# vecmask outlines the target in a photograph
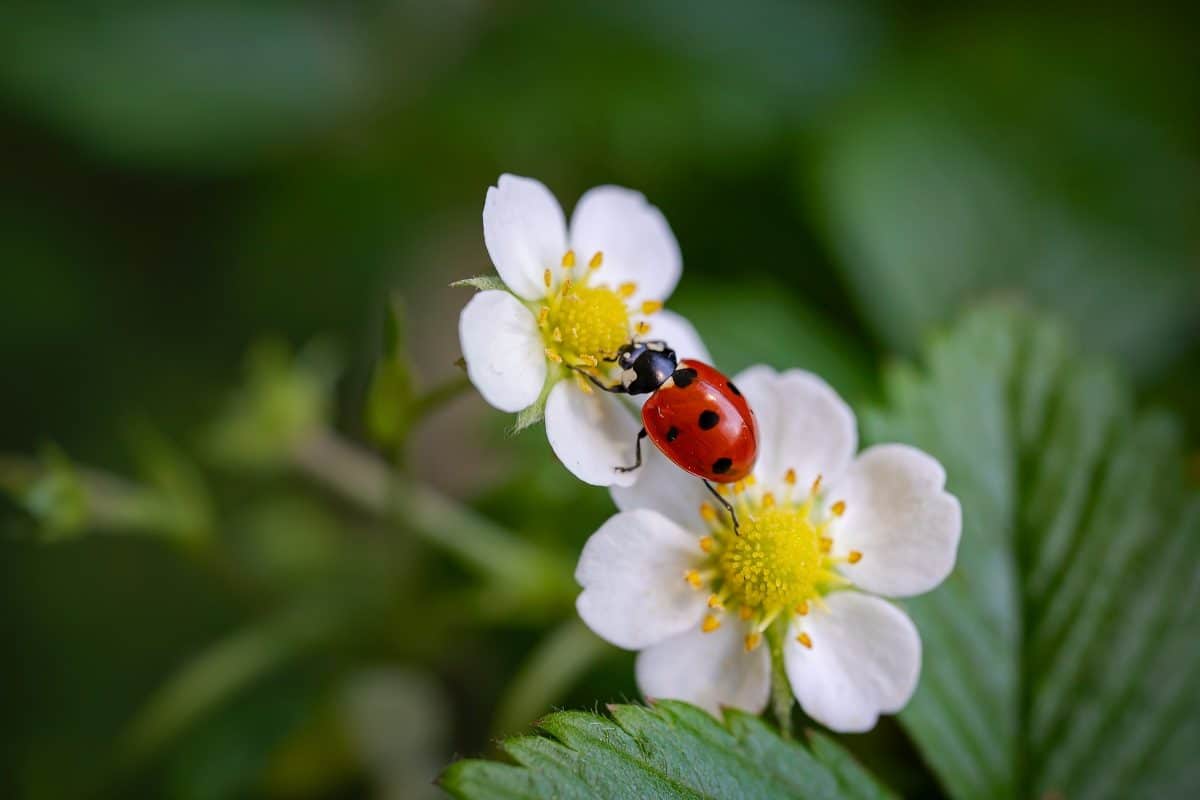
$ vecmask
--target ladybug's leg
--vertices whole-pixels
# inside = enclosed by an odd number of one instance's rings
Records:
[[[576,368],[575,371],[579,374],[583,376],[594,385],[604,391],[609,393],[620,394],[627,394],[628,392],[624,385],[619,383],[610,386],[603,383],[592,374]]]
[[[707,479],[701,479],[708,490],[721,504],[727,510],[731,517],[733,525],[733,529],[736,535],[740,535],[740,531],[738,519],[735,511],[732,505],[719,493],[715,489]]]
[[[615,469],[620,472],[630,472],[639,468],[642,464],[641,442],[647,435],[647,430],[643,427],[639,432],[637,436],[635,448],[636,452],[636,457],[635,462],[632,466],[624,467],[616,467]]]

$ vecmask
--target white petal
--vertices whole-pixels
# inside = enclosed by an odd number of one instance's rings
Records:
[[[666,518],[652,511],[643,510],[617,514],[608,520],[586,543],[574,576],[584,590],[575,603],[581,618],[598,635],[617,646],[629,649],[640,649],[669,638],[701,622],[707,602],[707,593],[692,587],[684,578],[685,573],[699,562],[702,554],[694,537]]]
[[[607,393],[596,391],[590,394],[583,391],[574,379],[564,379],[554,386],[549,395],[545,411],[546,430],[552,448],[559,459],[571,472],[586,483],[603,486],[616,485],[630,485],[637,480],[637,472],[620,472],[615,467],[633,465],[635,457],[635,442],[641,423],[632,406]]]
[[[699,513],[701,503],[713,500],[700,479],[682,470],[659,452],[649,440],[642,440],[643,465],[637,472],[637,480],[632,486],[612,486],[610,492],[617,507],[623,511],[643,508],[655,510],[692,532],[699,538],[707,528]]]
[[[901,597],[924,593],[941,583],[953,569],[961,530],[961,510],[958,499],[944,491],[945,471],[937,460],[922,451],[905,445],[890,444],[872,447],[860,454],[840,482],[831,487],[827,497],[832,500],[845,500],[846,509],[842,518],[833,524],[834,555],[845,555],[853,550],[863,554],[857,564],[842,564],[841,571],[862,589],[882,595]]]
[[[640,690],[647,699],[677,699],[695,704],[718,716],[722,707],[738,708],[753,713],[760,713],[767,705],[770,685],[770,669],[768,649],[764,644],[749,652],[744,649],[745,624],[727,615],[721,627],[710,633],[703,633],[698,626],[641,652],[636,660],[636,678]]]
[[[676,353],[679,360],[693,359],[712,364],[712,358],[694,326],[684,317],[669,310],[663,310],[643,319],[651,326],[648,334],[640,338],[648,340],[664,340]]]
[[[572,215],[570,233],[571,246],[580,260],[589,261],[596,252],[603,252],[603,265],[592,277],[593,282],[615,288],[624,282],[634,282],[638,288],[631,299],[636,303],[646,300],[665,301],[675,288],[682,270],[682,260],[678,244],[666,220],[657,208],[649,204],[641,193],[615,186],[602,186],[591,189],[581,198]]]
[[[498,186],[488,189],[483,212],[484,236],[487,249],[500,277],[513,292],[526,299],[532,300],[544,296],[546,289],[542,280],[545,269],[557,267],[567,249],[565,215],[553,195],[541,182],[528,178],[506,174],[499,177]]]
[[[821,474],[826,486],[839,477],[849,464],[857,447],[857,434],[854,414],[838,394],[824,380],[809,372],[794,369],[778,374],[769,366],[756,365],[734,377],[734,382],[745,395],[758,423],[759,435],[758,458],[754,472],[759,481],[769,488],[777,487],[788,469],[795,469],[799,486],[805,489]]]
[[[885,600],[851,591],[842,591],[825,597],[827,611],[814,606],[808,615],[794,618],[784,650],[785,667],[793,692],[807,714],[830,729],[839,732],[865,732],[874,726],[880,713],[894,713],[903,708],[915,690],[920,672],[921,646],[919,635],[913,623],[903,611]],[[800,632],[807,633],[813,643],[810,649],[795,640]]]
[[[459,324],[460,340],[469,378],[488,403],[501,410],[510,412],[519,411],[536,401],[546,380],[547,366],[542,342],[534,315],[518,300],[506,291],[490,290],[477,293],[461,312]]]

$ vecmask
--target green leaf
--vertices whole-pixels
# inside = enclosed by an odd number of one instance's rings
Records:
[[[610,707],[613,719],[586,712],[569,711],[552,714],[537,724],[544,736],[533,735],[507,739],[500,745],[518,766],[477,760],[464,760],[451,765],[442,777],[442,787],[458,798],[815,798],[886,798],[892,795],[873,779],[830,739],[814,739],[812,749],[783,739],[756,716],[728,710],[724,725],[697,707],[675,701],[662,701],[654,706],[620,705]]]
[[[1191,122],[1179,116],[1192,88],[1169,77],[1192,73],[1176,64],[1171,48],[1147,46],[1147,37],[1110,30],[1099,36],[1073,15],[1064,20],[1005,26],[992,19],[949,39],[951,46],[923,48],[919,62],[888,72],[880,83],[851,103],[838,123],[829,127],[810,194],[859,305],[886,346],[912,354],[929,328],[949,322],[964,300],[992,294],[1017,295],[1059,312],[1093,351],[1118,357],[1136,378],[1155,375],[1196,341],[1195,299],[1200,292],[1194,221],[1200,213],[1200,167],[1190,145]]]
[[[456,288],[467,287],[474,288],[480,291],[491,290],[497,290],[508,291],[507,285],[497,276],[480,276],[459,280],[451,283],[450,286]]]
[[[963,503],[964,530],[956,570],[939,590],[907,603],[925,644],[922,684],[900,718],[951,795],[961,798],[1085,797],[1089,798],[1165,796],[1200,784],[1200,638],[1200,493],[1186,485],[1178,429],[1171,418],[1162,412],[1136,412],[1128,383],[1103,364],[1080,357],[1059,326],[1015,309],[993,306],[973,313],[927,349],[923,373],[899,366],[885,377],[886,409],[868,414],[863,425],[870,441],[905,441],[927,450],[945,464],[949,488]]]

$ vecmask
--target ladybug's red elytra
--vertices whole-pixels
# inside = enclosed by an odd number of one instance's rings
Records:
[[[730,513],[736,530],[739,525],[732,507],[709,483],[735,483],[751,474],[757,455],[757,423],[746,399],[730,379],[710,365],[691,359],[677,360],[675,352],[662,340],[628,343],[619,349],[615,361],[622,371],[619,385],[605,386],[589,374],[588,379],[607,392],[635,395],[650,394],[642,408],[643,427],[636,438],[634,465],[616,468],[625,473],[642,465],[641,440],[647,437],[676,465],[703,480],[706,486]]]

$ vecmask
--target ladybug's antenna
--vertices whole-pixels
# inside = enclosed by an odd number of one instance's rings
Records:
[[[733,529],[736,535],[740,536],[740,531],[739,522],[733,507],[712,485],[707,479],[701,479],[708,490],[728,512],[732,520]]]

